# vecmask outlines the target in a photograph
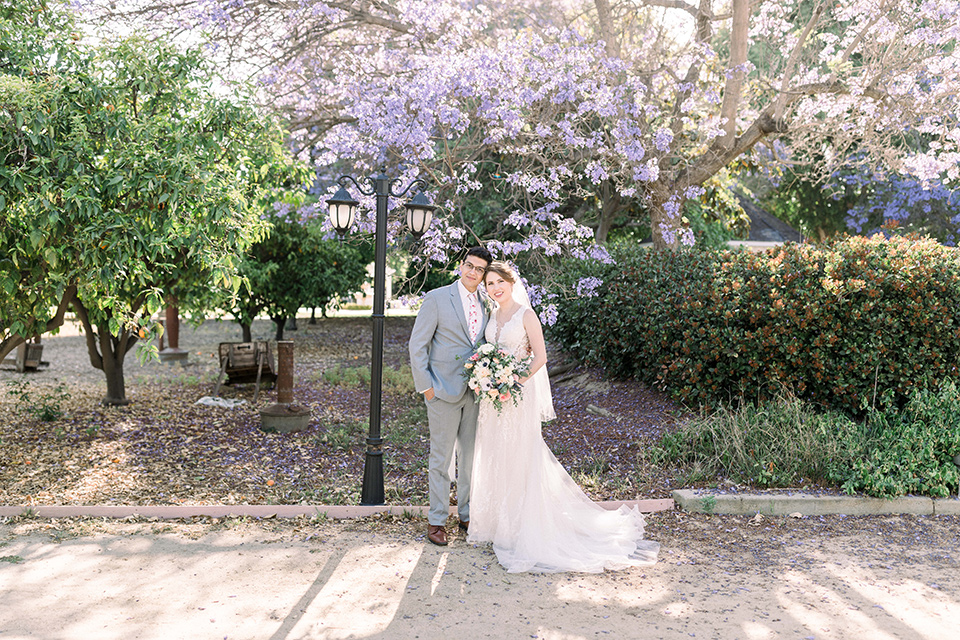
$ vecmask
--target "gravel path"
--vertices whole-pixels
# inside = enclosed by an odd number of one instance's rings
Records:
[[[5,596],[0,601],[0,637],[60,639],[205,639],[438,638],[535,638],[555,640],[598,638],[686,638],[915,639],[942,640],[955,637],[960,611],[960,573],[956,563],[957,522],[927,518],[846,518],[770,519],[754,525],[751,519],[666,513],[650,517],[650,524],[663,545],[660,562],[653,567],[595,575],[505,574],[489,548],[467,545],[460,536],[444,549],[424,542],[422,522],[385,518],[343,522],[300,520],[161,522],[45,521],[22,519],[0,523],[0,581]]]

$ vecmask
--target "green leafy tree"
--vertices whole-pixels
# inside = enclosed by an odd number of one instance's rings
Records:
[[[224,96],[197,51],[179,52],[168,46],[135,38],[93,47],[82,46],[62,3],[48,2],[35,7],[4,3],[0,20],[0,204],[0,356],[24,340],[59,326],[71,306],[83,325],[92,366],[104,370],[107,384],[106,404],[126,404],[123,359],[136,344],[158,329],[150,317],[163,307],[166,292],[176,292],[181,308],[188,312],[236,289],[238,253],[260,237],[264,226],[251,203],[283,162],[282,130],[243,99]],[[144,356],[156,348],[144,344]],[[203,289],[207,295],[189,295]]]
[[[812,170],[804,167],[786,169],[780,178],[778,187],[770,191],[763,200],[763,204],[772,214],[803,232],[806,236],[823,241],[839,233],[846,231],[845,219],[848,211],[856,202],[858,197],[850,185],[840,182],[828,187],[818,180]]]
[[[239,271],[247,281],[231,313],[241,326],[244,341],[252,341],[250,326],[257,316],[266,313],[276,324],[276,340],[282,340],[286,319],[293,317],[301,307],[325,308],[336,299],[359,290],[366,276],[365,266],[371,260],[369,242],[361,243],[356,246],[324,238],[320,222],[312,219],[303,220],[303,210],[311,210],[311,203],[303,204],[296,194],[288,194],[273,204],[274,215],[269,217],[270,228],[266,237],[251,247],[243,260]]]

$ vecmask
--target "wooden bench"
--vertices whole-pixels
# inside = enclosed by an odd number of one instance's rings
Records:
[[[41,360],[43,346],[40,342],[40,338],[34,338],[33,340],[21,344],[16,347],[15,354],[4,359],[2,363],[5,366],[12,365],[17,373],[23,373],[29,370],[36,370],[44,366],[48,366],[49,363]]]
[[[220,370],[214,396],[218,396],[221,385],[225,383],[230,385],[256,382],[255,403],[258,399],[261,382],[265,381],[275,383],[277,378],[276,367],[273,354],[269,342],[263,341],[242,343],[219,343]]]

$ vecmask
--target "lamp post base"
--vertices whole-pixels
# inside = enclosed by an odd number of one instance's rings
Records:
[[[367,450],[365,461],[363,482],[362,486],[361,505],[366,506],[382,505],[385,503],[384,486],[383,461],[382,450]]]

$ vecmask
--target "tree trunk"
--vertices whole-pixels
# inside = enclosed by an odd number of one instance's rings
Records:
[[[308,324],[313,325],[317,324],[316,315],[316,309],[314,306],[311,310],[311,316]]]
[[[95,332],[90,320],[88,312],[80,299],[74,296],[71,302],[75,312],[82,324],[90,362],[93,367],[104,371],[107,384],[107,394],[102,400],[102,404],[115,406],[130,404],[125,394],[125,382],[123,370],[123,363],[126,355],[139,339],[125,328],[115,337],[110,334],[109,324],[105,322],[98,324]]]
[[[245,323],[239,323],[242,331],[242,341],[246,343],[252,342],[252,336],[251,323],[243,324]]]
[[[278,341],[284,340],[283,335],[287,318],[280,316],[277,317],[272,317],[271,319],[274,323],[276,327],[276,332],[275,339]]]
[[[601,201],[602,205],[600,218],[597,230],[595,234],[595,240],[599,243],[604,244],[606,242],[615,217],[621,207],[621,197],[619,192],[610,180],[605,180],[601,186]]]
[[[595,6],[597,10],[601,37],[604,41],[606,55],[613,58],[619,58],[621,55],[621,49],[617,31],[613,20],[611,4],[609,0],[595,0]]]
[[[167,336],[167,346],[172,350],[179,350],[179,313],[176,298],[169,295],[168,305],[165,311],[165,328]]]
[[[130,404],[125,394],[125,380],[123,367],[126,351],[117,348],[128,334],[127,330],[123,329],[117,339],[110,335],[108,325],[102,324],[97,326],[100,339],[102,369],[106,377],[107,389],[107,394],[102,400],[102,404],[112,406],[120,406]]]
[[[295,315],[291,315],[293,316],[288,317],[285,329],[289,331],[294,331],[298,330],[297,323],[297,319]]]
[[[680,246],[681,212],[677,211],[676,215],[671,215],[666,208],[671,195],[671,189],[666,185],[659,182],[651,183],[650,191],[649,210],[651,222],[651,233],[654,247],[659,249],[666,248],[676,249]]]

